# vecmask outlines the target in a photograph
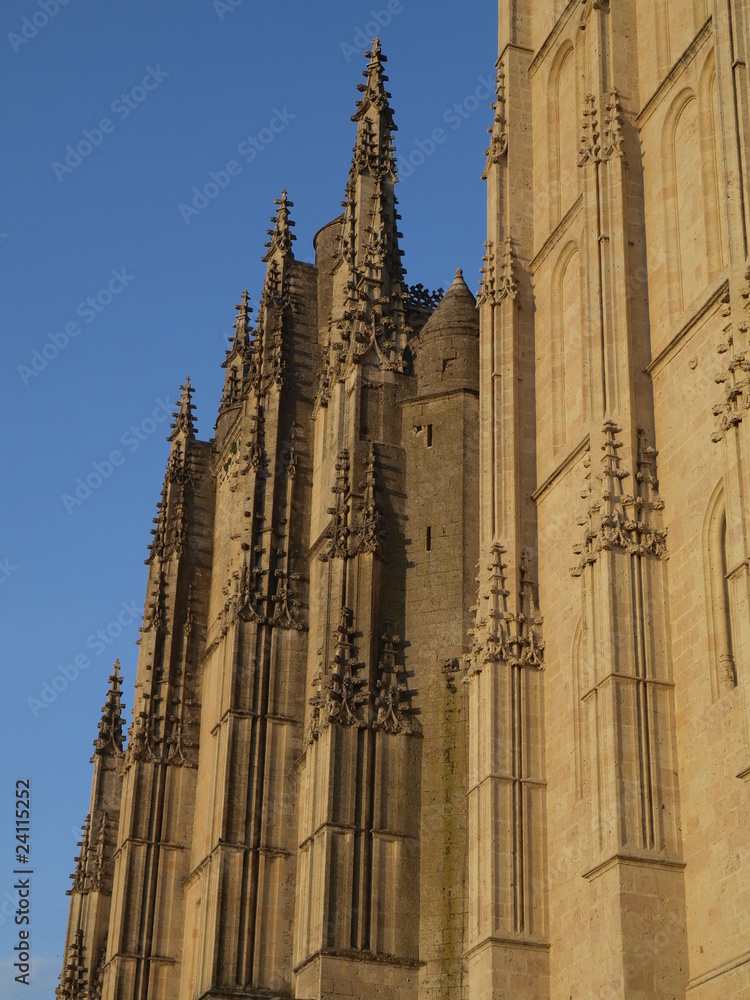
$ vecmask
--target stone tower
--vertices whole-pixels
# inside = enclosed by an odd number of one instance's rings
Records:
[[[373,42],[355,115],[356,139],[341,215],[317,232],[314,266],[295,260],[289,197],[277,200],[256,324],[245,291],[225,361],[225,387],[213,438],[197,439],[188,380],[176,413],[152,546],[132,723],[124,748],[119,670],[115,667],[95,746],[92,799],[73,882],[60,1000],[225,1000],[230,997],[389,1000],[750,1000],[750,437],[750,164],[749,10],[742,0],[500,0],[497,94],[485,161],[489,229],[476,302],[459,272],[445,295],[407,285],[399,248],[393,115],[379,43]]]

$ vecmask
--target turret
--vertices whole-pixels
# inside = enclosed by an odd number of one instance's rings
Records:
[[[479,333],[479,321],[474,297],[463,279],[463,271],[459,269],[450,288],[419,334],[415,365],[415,369],[418,379],[418,396],[464,388],[478,391]]]

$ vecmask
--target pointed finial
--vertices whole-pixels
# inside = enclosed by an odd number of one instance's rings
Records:
[[[292,242],[297,238],[290,230],[296,225],[290,217],[289,209],[294,207],[294,203],[288,199],[287,193],[285,189],[281,192],[281,198],[273,200],[277,207],[277,213],[270,220],[274,225],[274,229],[266,230],[271,239],[265,244],[268,252],[262,257],[263,262],[268,262],[277,250],[281,252],[282,256],[292,255]]]
[[[470,290],[467,285],[463,275],[463,270],[459,267],[456,271],[455,277],[448,290],[448,294],[454,295],[459,294],[465,296],[470,296],[471,294]]]
[[[365,52],[365,56],[369,59],[366,69],[361,72],[367,83],[358,85],[358,90],[363,96],[357,103],[357,111],[351,120],[359,122],[371,106],[384,115],[386,130],[393,131],[397,130],[393,121],[392,112],[388,102],[391,95],[384,87],[388,79],[383,70],[383,64],[388,60],[381,50],[379,40],[375,37],[372,44],[371,50]]]
[[[359,85],[358,89],[365,93],[371,88],[388,97],[392,96],[386,92],[383,85],[389,78],[383,73],[383,64],[388,61],[386,56],[382,52],[379,40],[376,36],[372,42],[371,49],[363,54],[369,59],[367,67],[361,74],[367,79],[367,85]]]
[[[121,691],[122,677],[120,673],[120,660],[116,659],[113,667],[113,671],[109,678],[109,687],[105,704],[102,709],[102,717],[99,724],[98,736],[94,743],[95,753],[100,755],[123,753],[123,719],[122,710],[124,706],[121,700]]]
[[[194,407],[192,400],[193,388],[188,377],[186,377],[184,385],[180,386],[182,393],[181,400],[175,404],[179,407],[177,412],[173,413],[174,421],[171,425],[172,431],[167,440],[172,441],[182,432],[191,440],[195,438],[195,430],[193,414]]]
[[[222,363],[222,367],[227,368],[237,355],[244,356],[250,347],[250,316],[252,309],[249,303],[249,297],[247,289],[242,292],[241,302],[234,305],[237,315],[234,325],[234,335],[228,339],[230,344],[225,361]]]
[[[249,304],[248,290],[244,289],[240,303],[235,305],[237,315],[234,326],[234,336],[229,338],[230,346],[221,367],[226,369],[225,383],[219,411],[219,416],[229,407],[240,401],[246,388],[246,375],[252,352],[250,337],[251,330],[249,316],[252,310]]]

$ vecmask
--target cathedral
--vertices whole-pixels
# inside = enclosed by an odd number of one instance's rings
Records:
[[[190,380],[182,385],[152,539],[132,715],[126,740],[119,665],[115,663],[94,747],[91,803],[76,861],[58,1000],[620,1000],[750,1000],[750,5],[739,0],[500,0],[497,90],[482,167],[487,191],[487,242],[477,249],[477,298],[459,272],[445,293],[407,284],[401,261],[393,114],[379,42],[372,42],[353,119],[356,138],[340,215],[318,230],[313,264],[295,259],[292,202],[282,190],[273,218],[257,315],[241,294],[213,437],[197,437]]]

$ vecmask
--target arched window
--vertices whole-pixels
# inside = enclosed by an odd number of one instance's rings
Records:
[[[666,165],[665,212],[665,243],[668,265],[668,283],[671,320],[676,320],[695,297],[706,287],[708,279],[708,252],[706,232],[705,198],[698,102],[694,93],[687,88],[676,97],[665,121],[664,132],[663,161]]]
[[[577,159],[578,153],[578,131],[576,92],[575,57],[573,46],[569,43],[560,49],[553,62],[548,84],[549,106],[549,192],[550,214],[549,224],[552,228],[570,207],[578,193]]]
[[[728,584],[727,523],[724,490],[721,483],[715,491],[709,506],[705,528],[707,597],[708,605],[709,642],[713,665],[714,682],[713,687],[716,698],[737,686],[737,681],[734,654],[734,642],[730,593]]]
[[[700,153],[701,149],[697,101],[692,97],[684,104],[675,123],[673,140],[676,188],[676,215],[679,258],[680,309],[684,309],[696,294],[705,286],[707,277],[707,253],[704,217],[704,195]]]
[[[583,374],[582,337],[583,322],[580,254],[576,243],[570,242],[563,249],[553,272],[552,283],[552,292],[551,379],[553,402],[553,448],[560,448],[568,442],[572,431],[585,417],[585,391]]]
[[[713,278],[726,263],[726,214],[724,202],[720,195],[722,162],[720,142],[721,130],[721,110],[719,100],[714,51],[712,50],[707,58],[700,77],[699,95],[700,117],[700,143],[703,187],[705,194],[705,227],[707,247],[707,263],[708,279]]]

